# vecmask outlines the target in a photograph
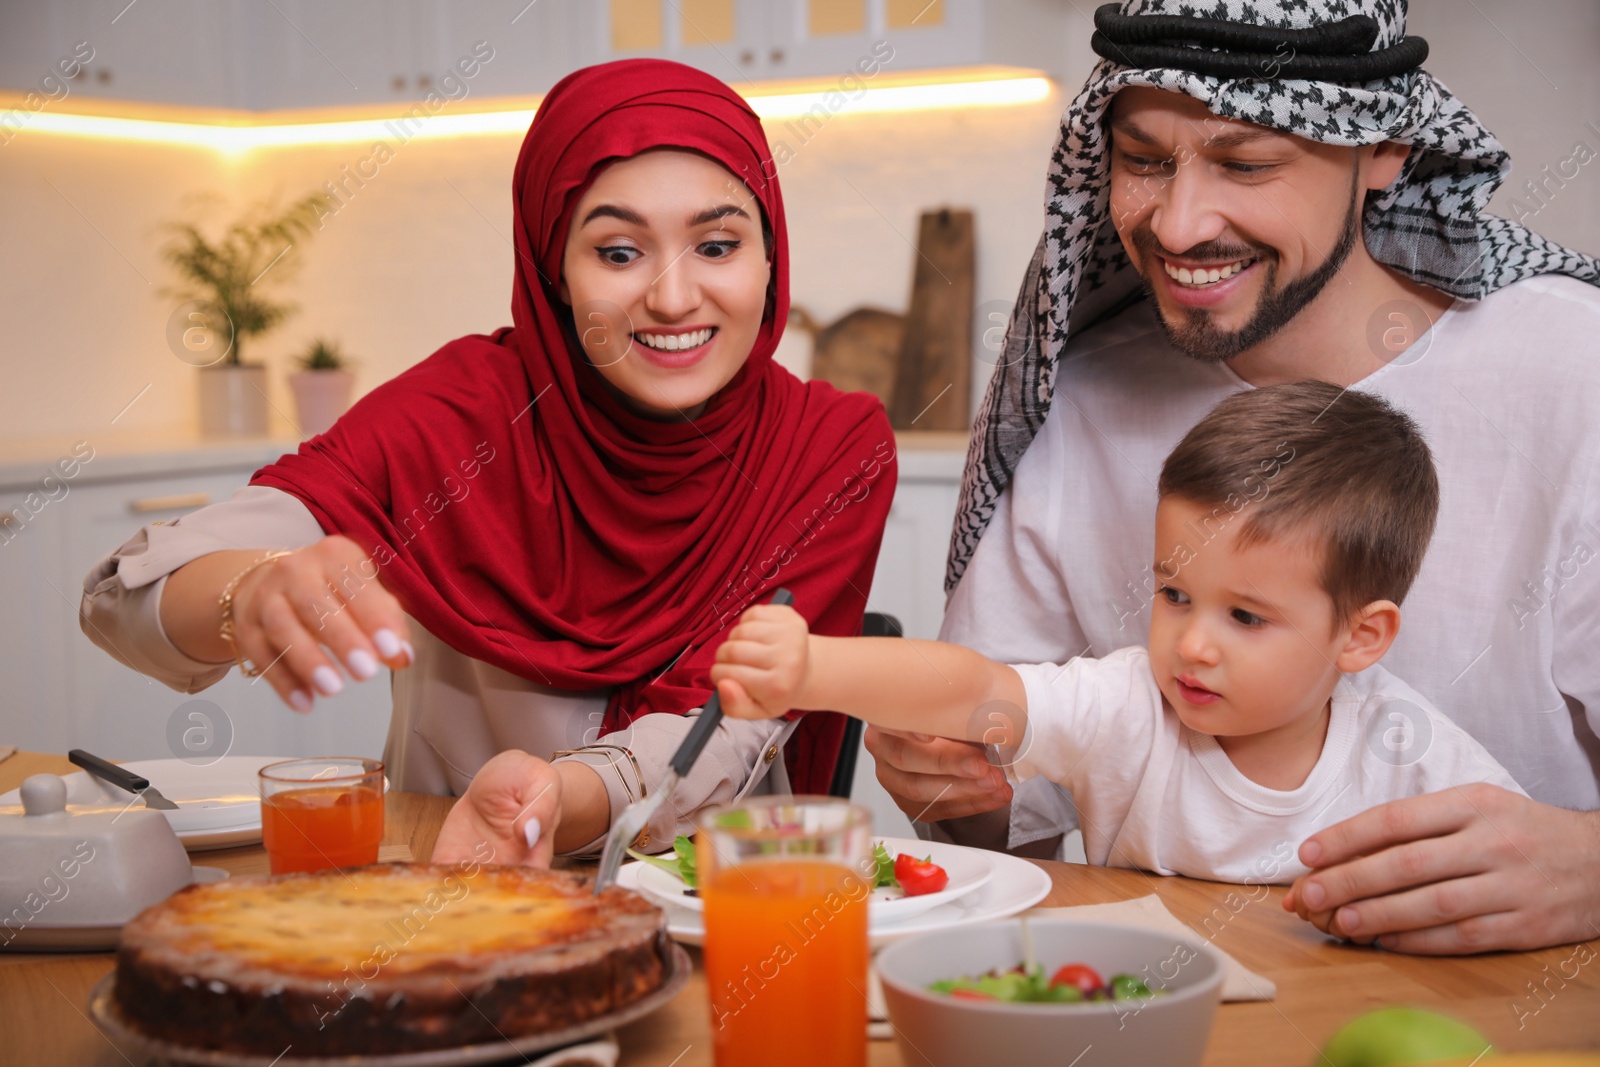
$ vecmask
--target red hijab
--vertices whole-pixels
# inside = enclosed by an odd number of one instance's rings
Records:
[[[384,582],[421,626],[460,652],[541,684],[570,691],[614,687],[601,732],[618,730],[646,712],[682,713],[705,703],[715,649],[744,608],[787,586],[815,632],[837,636],[858,633],[896,477],[894,436],[877,399],[796,378],[772,360],[789,308],[786,226],[774,163],[759,120],[740,97],[711,76],[666,60],[633,60],[588,68],[564,79],[545,98],[524,141],[515,170],[513,328],[459,339],[367,395],[329,431],[255,474],[252,483],[283,489],[304,501],[326,532],[346,535],[370,551]],[[750,187],[772,234],[772,278],[764,321],[746,364],[693,422],[662,422],[634,413],[612,396],[584,355],[557,289],[570,217],[582,194],[606,164],[659,146],[694,150],[720,163]],[[788,746],[787,762],[796,791],[826,793],[843,734],[841,716],[807,715]]]

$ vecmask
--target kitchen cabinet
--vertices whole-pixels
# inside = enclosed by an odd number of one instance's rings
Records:
[[[1055,0],[606,0],[589,6],[589,26],[581,31],[579,54],[585,64],[629,56],[649,55],[672,59],[703,69],[740,89],[746,80],[860,76],[883,69],[894,73],[967,66],[1011,65],[1055,71],[1065,60],[1069,38],[1068,7]]]
[[[209,501],[224,499],[288,446],[264,442],[255,450],[236,448],[216,463],[206,463],[204,450],[146,456],[97,457],[64,485],[52,483],[53,500],[39,486],[50,461],[8,465],[0,483],[0,513],[12,516],[0,533],[0,675],[8,683],[0,700],[0,741],[28,749],[60,752],[76,746],[117,759],[165,758],[187,754],[168,739],[172,720],[180,720],[175,736],[232,733],[229,752],[245,755],[381,754],[387,730],[391,697],[385,675],[366,684],[351,684],[337,697],[319,699],[312,715],[302,717],[284,706],[266,683],[232,674],[205,691],[194,695],[179,693],[124,666],[82,635],[78,618],[83,579],[92,564],[147,523],[172,519]]]
[[[868,601],[869,610],[894,615],[901,623],[906,637],[937,639],[944,608],[943,580],[947,553],[958,498],[966,448],[965,434],[911,434],[898,434],[899,480],[887,521]],[[876,836],[915,837],[911,823],[877,781],[875,762],[863,746],[858,757],[850,798],[870,811]]]
[[[573,69],[618,58],[652,55],[688,63],[745,90],[752,81],[856,76],[990,65],[1029,67],[1059,74],[1068,57],[1070,7],[1057,0],[533,0],[180,0],[46,0],[0,6],[0,90],[219,108],[266,110],[332,106],[410,104],[434,92],[449,100],[542,94]],[[65,83],[40,84],[85,42],[94,58]],[[471,78],[459,78],[457,63],[480,59]]]
[[[134,0],[51,0],[0,9],[0,90],[42,92],[55,100],[67,95],[215,108],[264,110],[413,103],[433,93],[457,103],[471,96],[527,95],[544,92],[572,67],[572,14],[579,6],[562,0],[512,4],[509,0],[290,0]],[[85,43],[93,56],[78,76],[41,91],[38,83]],[[462,61],[472,66],[473,74],[462,78]]]
[[[897,617],[907,637],[937,639],[944,608],[943,578],[965,457],[965,434],[900,434],[899,480],[887,522],[869,599],[869,609]]]
[[[567,74],[582,65],[575,57],[575,43],[582,14],[595,0],[583,0],[580,4],[565,0],[450,0],[441,5],[440,31],[444,42],[443,70],[453,69],[463,58],[481,54],[484,47],[492,50],[492,58],[480,64],[478,74],[461,82],[472,98],[542,95]],[[441,84],[441,95],[456,101],[455,92]]]
[[[445,63],[438,5],[407,0],[340,0],[335,4],[318,0],[275,0],[270,4],[252,5],[246,13],[251,37],[241,58],[252,81],[249,88],[250,106],[260,108],[292,108],[342,104],[375,104],[419,98],[432,88]]]
[[[233,54],[234,28],[243,6],[238,0],[106,0],[52,0],[48,2],[8,3],[0,11],[0,89],[21,93],[33,92],[50,102],[80,96],[216,107],[246,106],[240,95]],[[62,66],[74,56],[87,62]]]

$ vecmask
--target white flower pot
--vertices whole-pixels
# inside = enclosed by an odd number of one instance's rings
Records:
[[[267,369],[261,365],[238,365],[218,364],[199,369],[201,427],[203,435],[219,437],[260,437],[268,434]]]
[[[299,428],[304,437],[308,438],[327,431],[348,408],[355,376],[350,370],[302,370],[289,375],[289,383],[294,394]]]

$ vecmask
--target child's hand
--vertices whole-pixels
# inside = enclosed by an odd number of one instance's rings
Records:
[[[804,618],[790,606],[758,605],[746,611],[717,652],[710,675],[721,698],[724,715],[740,719],[778,718],[794,707],[809,674],[808,626]]]
[[[438,835],[431,858],[435,864],[467,861],[548,868],[552,860],[557,827],[561,819],[562,779],[554,766],[519,750],[506,750],[493,757],[480,768],[462,797],[452,806]]]

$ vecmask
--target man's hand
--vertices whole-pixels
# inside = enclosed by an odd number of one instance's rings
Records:
[[[437,837],[432,856],[433,863],[451,863],[470,860],[501,865],[525,865],[540,868],[550,867],[562,808],[562,781],[557,769],[546,762],[516,749],[499,753],[483,765],[464,794],[450,810]],[[531,828],[537,835],[530,848],[528,840]]]
[[[791,607],[771,604],[751,607],[741,617],[717,651],[710,675],[722,701],[723,712],[732,719],[777,719],[799,703],[809,671],[809,638],[806,620]]]
[[[984,747],[980,744],[888,730],[869,725],[864,734],[865,747],[874,757],[878,779],[903,812],[914,821],[935,822],[991,811],[1009,804],[1013,794],[1002,770],[987,761]]]
[[[1300,846],[1299,857],[1314,872],[1299,879],[1284,898],[1284,906],[1333,935],[1409,953],[1440,955],[1541,948],[1600,937],[1600,812],[1574,812],[1547,806],[1496,786],[1476,784],[1386,803],[1315,834]]]

